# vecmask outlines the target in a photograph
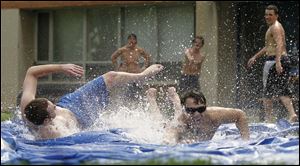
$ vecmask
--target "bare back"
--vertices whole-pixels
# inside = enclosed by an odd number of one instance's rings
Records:
[[[75,116],[72,112],[66,109],[59,107],[57,107],[56,116],[53,120],[52,123],[46,126],[42,126],[37,129],[36,130],[37,134],[37,138],[44,139],[49,139],[54,138],[67,136],[78,132],[80,131],[79,126],[79,124],[76,117]]]
[[[269,27],[266,33],[265,38],[266,55],[269,56],[275,56],[276,54],[276,48],[278,43],[282,43],[280,49],[280,55],[285,55],[286,53],[286,47],[285,36],[285,32],[281,24],[277,20],[274,24]],[[276,36],[279,41],[277,43],[276,41]]]

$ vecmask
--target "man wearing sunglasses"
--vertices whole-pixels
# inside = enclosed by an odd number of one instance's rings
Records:
[[[239,109],[219,107],[207,107],[206,100],[204,96],[201,92],[194,91],[190,91],[185,94],[181,100],[174,87],[169,87],[167,91],[168,97],[172,103],[175,110],[174,117],[168,121],[166,128],[165,141],[167,143],[190,143],[209,140],[213,137],[218,128],[222,124],[235,123],[241,134],[242,140],[249,140],[249,131],[247,119],[246,115],[243,111]],[[152,110],[156,112],[157,116],[163,121],[163,117],[160,112],[157,105],[156,100],[156,95],[157,89],[151,88],[146,92],[149,104]]]

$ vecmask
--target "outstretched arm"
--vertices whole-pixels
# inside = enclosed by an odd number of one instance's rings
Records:
[[[212,111],[212,116],[215,122],[219,124],[234,123],[235,123],[241,134],[242,139],[247,140],[249,139],[249,129],[246,115],[242,110],[238,109],[229,108],[215,107],[211,107],[215,110]]]
[[[45,65],[33,66],[28,69],[23,83],[23,93],[21,99],[21,105],[20,103],[21,111],[23,112],[27,104],[33,100],[35,98],[37,86],[37,82],[38,78],[55,72],[64,72],[64,73],[76,76],[82,76],[83,74],[83,68],[80,66],[72,64],[47,64],[49,65]]]

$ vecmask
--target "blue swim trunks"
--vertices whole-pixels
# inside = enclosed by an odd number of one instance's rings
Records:
[[[107,105],[109,101],[109,93],[106,87],[103,76],[101,76],[89,82],[72,93],[67,94],[60,98],[60,99],[56,105],[67,109],[71,111],[76,115],[77,119],[81,125],[82,128],[86,128],[92,125],[98,117],[101,110],[105,108]]]
[[[182,94],[188,92],[186,91],[196,90],[200,90],[200,86],[199,81],[200,78],[199,75],[192,75],[182,74],[180,79],[179,82],[179,93]]]

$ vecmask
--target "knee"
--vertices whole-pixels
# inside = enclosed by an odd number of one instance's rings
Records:
[[[110,71],[106,73],[103,75],[104,80],[106,84],[106,86],[111,87],[112,86],[117,75],[117,72],[113,71]]]
[[[238,113],[239,117],[242,118],[247,119],[247,115],[243,110],[239,109],[235,109]]]

